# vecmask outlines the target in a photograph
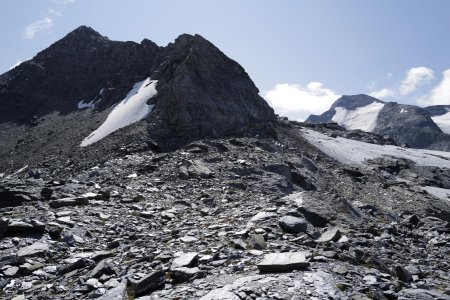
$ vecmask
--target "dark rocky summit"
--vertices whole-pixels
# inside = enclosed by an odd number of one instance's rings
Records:
[[[312,130],[334,140],[345,138],[383,147],[398,147],[393,139],[374,133],[347,130],[336,124],[299,123],[275,117],[243,69],[200,36],[183,35],[166,47],[159,47],[146,40],[141,43],[111,41],[87,27],[81,27],[31,60],[1,76],[2,88],[0,103],[15,112],[10,115],[1,110],[0,210],[0,299],[119,299],[123,300],[176,299],[278,299],[450,299],[450,170],[444,166],[424,166],[404,158],[383,155],[358,165],[340,163],[307,141],[307,132]],[[81,140],[98,127],[134,84],[147,77],[158,80],[158,95],[150,100],[155,109],[143,120],[122,129],[87,147],[80,147]],[[77,104],[82,99],[94,100],[95,107],[78,109]],[[78,59],[77,64],[64,55],[65,51]],[[348,100],[345,105],[357,107],[357,102]],[[434,153],[436,158],[450,160],[447,156]]]
[[[441,115],[447,112],[446,106],[434,106],[422,108],[417,106],[400,104],[393,102],[384,102],[367,95],[355,95],[351,96],[343,96],[334,103],[329,110],[320,115],[312,115],[305,121],[311,123],[331,123],[336,112],[336,107],[341,107],[349,111],[366,106],[375,102],[385,104],[378,115],[375,128],[371,132],[394,139],[399,144],[405,144],[414,148],[419,148],[446,151],[450,151],[450,135],[444,134],[431,118],[432,116]]]
[[[157,147],[161,150],[173,149],[197,138],[210,136],[237,135],[252,131],[263,134],[273,134],[270,124],[276,119],[273,110],[259,95],[256,87],[242,67],[201,36],[182,35],[165,47],[160,47],[145,38],[141,43],[112,41],[90,28],[83,26],[76,29],[65,37],[12,70],[0,76],[0,139],[4,141],[0,147],[0,171],[15,161],[27,162],[42,161],[44,157],[29,157],[23,152],[58,153],[55,157],[66,159],[74,154],[92,158],[108,149],[113,152],[115,147],[123,147],[133,141],[138,144],[133,147]],[[104,150],[79,149],[80,142],[105,120],[113,106],[123,99],[136,82],[149,78],[159,81],[156,87],[158,94],[150,100],[155,107],[146,119],[122,130],[122,134],[109,136],[92,147]],[[79,110],[78,105],[80,101],[93,104],[93,108]]]

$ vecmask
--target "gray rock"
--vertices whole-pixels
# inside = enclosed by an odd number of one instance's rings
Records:
[[[75,206],[79,206],[88,205],[89,203],[89,199],[86,197],[79,197],[75,198],[66,198],[55,200],[50,201],[49,203],[50,207],[55,208],[66,207]]]
[[[307,223],[305,219],[300,218],[287,215],[289,216],[283,216],[279,221],[279,226],[285,231],[289,233],[295,233],[306,232],[307,228]]]
[[[188,281],[194,279],[198,278],[203,277],[204,273],[197,267],[192,268],[184,267],[178,267],[180,268],[171,269],[170,272],[170,276],[175,283],[180,283]]]
[[[16,254],[20,257],[30,257],[34,256],[41,255],[49,251],[49,247],[48,244],[38,242],[29,246],[19,249],[18,253]]]
[[[249,248],[258,250],[262,250],[266,248],[267,246],[267,244],[262,234],[251,234],[247,241]]]
[[[329,242],[336,241],[340,239],[342,235],[338,228],[331,228],[333,229],[329,229],[323,233],[321,235],[316,241],[320,243],[324,243]]]
[[[107,260],[101,260],[91,272],[89,272],[88,277],[94,278],[98,278],[105,274],[108,275],[117,275],[117,271],[113,264],[111,263]]]
[[[260,272],[277,272],[290,271],[300,269],[304,269],[309,267],[310,263],[306,259],[306,252],[285,252],[283,253],[272,253],[265,255],[263,259],[257,266]]]
[[[12,267],[11,267],[3,271],[3,273],[5,276],[6,277],[16,277],[18,273],[19,269],[19,267],[14,266]]]
[[[128,300],[127,287],[127,283],[124,279],[124,281],[118,284],[117,286],[110,289],[106,291],[103,295],[96,299],[101,300]]]
[[[420,289],[402,289],[398,294],[398,300],[450,300],[450,295],[443,294],[439,292],[430,290]]]
[[[302,165],[304,165],[306,169],[312,172],[317,172],[318,168],[316,164],[309,158],[305,156],[302,156],[300,161]]]
[[[153,273],[146,275],[139,279],[135,279],[131,277],[128,278],[128,288],[133,296],[140,296],[153,291],[163,288],[165,284],[165,273],[161,271],[157,271]]]
[[[187,252],[189,253],[184,253],[174,259],[171,266],[172,269],[176,269],[182,267],[194,267],[198,260],[198,253],[194,252]]]
[[[407,269],[402,266],[396,266],[395,269],[396,274],[399,279],[400,280],[404,282],[412,282],[413,280],[412,276]]]
[[[216,289],[212,290],[207,294],[200,298],[200,300],[240,300],[240,299],[237,295],[232,292],[225,289]]]
[[[180,167],[180,175],[183,177],[193,177],[208,178],[212,176],[213,172],[207,167],[205,163],[199,160],[183,160],[182,164]]]
[[[11,235],[15,235],[38,234],[43,234],[46,228],[45,224],[39,221],[34,220],[30,222],[20,221],[12,221],[8,224],[7,229],[7,234]]]

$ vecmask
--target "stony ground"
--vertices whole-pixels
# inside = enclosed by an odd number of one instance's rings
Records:
[[[404,181],[383,165],[370,165],[358,168],[339,164],[305,142],[301,135],[301,124],[287,123],[278,127],[278,139],[234,138],[199,141],[176,151],[162,154],[147,151],[116,156],[97,166],[86,169],[75,169],[71,166],[37,166],[4,176],[0,183],[1,214],[0,229],[0,286],[2,299],[289,299],[450,299],[450,207],[448,202],[426,194],[420,186],[422,173],[418,174],[413,181]],[[372,142],[383,143],[383,138],[372,136]],[[325,133],[328,128],[318,128]]]

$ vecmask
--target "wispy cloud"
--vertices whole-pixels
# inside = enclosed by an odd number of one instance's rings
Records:
[[[57,4],[64,5],[64,6],[75,2],[77,0],[53,0],[53,2]]]
[[[442,80],[431,90],[429,94],[419,98],[418,103],[421,105],[433,105],[450,104],[450,69],[446,69],[442,74]]]
[[[430,82],[434,77],[434,73],[432,69],[425,67],[414,67],[407,70],[403,79],[390,87],[386,87],[375,89],[376,84],[373,81],[368,87],[369,91],[370,91],[369,95],[379,99],[396,98],[403,96],[408,95],[414,92],[422,85]],[[392,72],[387,74],[387,79],[390,80],[393,76]]]
[[[277,114],[288,117],[293,120],[303,121],[311,114],[320,114],[327,110],[340,96],[340,95],[330,89],[324,87],[322,83],[318,82],[311,82],[305,86],[286,83],[276,84],[274,88],[266,93],[264,97],[273,108]]]
[[[425,67],[415,67],[408,70],[399,88],[400,95],[406,95],[411,93],[415,91],[419,85],[431,81],[434,77],[433,70]]]
[[[46,31],[53,27],[54,24],[52,19],[49,17],[45,17],[45,18],[30,24],[26,26],[24,30],[23,35],[26,39],[33,40],[36,35],[37,34],[43,31]]]
[[[376,90],[375,90],[369,93],[370,96],[380,99],[384,99],[395,96],[396,92],[393,90],[386,88],[382,88],[384,89]]]
[[[63,15],[61,9],[65,6],[73,3],[77,0],[53,0],[51,1],[59,6],[55,8],[55,6],[48,8],[45,17],[37,21],[26,26],[23,32],[23,37],[30,40],[34,39],[37,34],[41,32],[47,31],[54,26],[54,17],[62,17]]]

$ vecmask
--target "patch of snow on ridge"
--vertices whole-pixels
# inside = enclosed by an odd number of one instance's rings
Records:
[[[361,165],[366,164],[367,160],[388,156],[408,159],[421,166],[435,166],[443,168],[450,168],[450,152],[446,152],[421,149],[402,148],[397,146],[387,145],[377,145],[343,138],[339,137],[335,138],[322,134],[313,130],[304,129],[301,134],[309,142],[329,156],[344,164],[355,165]]]
[[[94,101],[88,102],[88,103],[83,101],[79,101],[77,105],[78,109],[80,109],[93,108],[95,105]]]
[[[156,95],[157,93],[156,87],[157,81],[148,78],[143,81],[136,83],[131,91],[127,94],[126,98],[116,105],[102,125],[82,141],[81,147],[87,146],[100,140],[119,129],[127,126],[139,121],[148,115],[153,110],[153,105],[148,105],[146,104],[148,100]]]
[[[357,129],[368,132],[372,132],[376,126],[377,117],[379,113],[384,106],[384,103],[374,102],[370,104],[363,107],[360,107],[354,110],[348,110],[342,107],[336,107],[335,110],[336,112],[332,119],[335,122],[343,126],[348,129],[353,130]]]
[[[431,117],[435,124],[441,129],[443,133],[450,134],[450,112],[446,112],[448,113],[438,116]]]
[[[438,198],[439,198],[450,201],[450,189],[447,189],[430,186],[424,186],[426,187],[422,188],[430,194]]]

